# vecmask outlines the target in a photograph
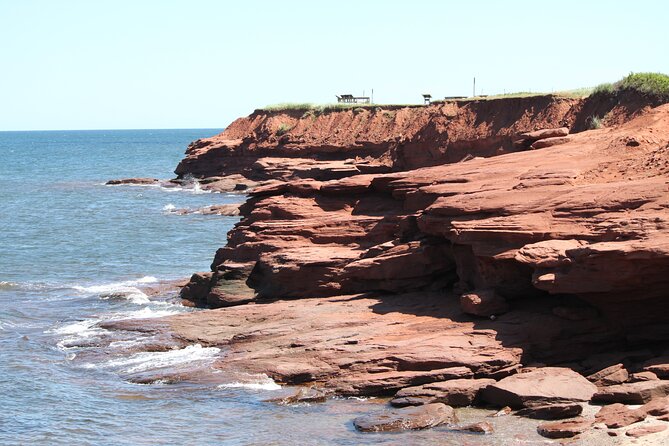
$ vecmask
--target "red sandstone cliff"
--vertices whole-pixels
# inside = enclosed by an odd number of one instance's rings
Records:
[[[667,347],[667,295],[669,288],[669,104],[652,108],[640,98],[574,100],[546,97],[440,104],[429,107],[361,109],[324,113],[259,111],[232,124],[223,134],[191,144],[176,173],[209,178],[231,176],[266,182],[253,190],[241,210],[242,219],[228,235],[228,244],[217,251],[210,273],[195,274],[181,292],[184,298],[224,309],[175,317],[167,322],[180,339],[227,346],[228,353],[218,368],[266,373],[285,383],[316,383],[343,394],[390,394],[401,388],[435,382],[440,386],[464,385],[472,398],[491,382],[525,369],[529,365],[562,365],[586,374],[616,368],[591,378],[600,386],[645,379],[631,372],[663,370],[662,355]],[[397,398],[397,405],[428,401],[436,391],[412,387]],[[591,112],[605,117],[605,129],[583,131]],[[626,394],[638,395],[637,387],[669,390],[667,380],[654,384],[632,383]],[[559,409],[572,414],[572,406]]]
[[[111,322],[116,329],[167,332],[167,347],[192,343],[225,346],[226,356],[215,365],[220,371],[265,373],[282,383],[308,383],[343,395],[395,395],[392,406],[423,405],[426,414],[442,403],[459,406],[483,403],[520,409],[516,414],[541,419],[571,418],[581,413],[585,402],[647,404],[636,410],[620,404],[603,407],[597,416],[541,425],[538,432],[552,438],[577,435],[596,422],[620,428],[650,417],[669,421],[669,387],[669,331],[667,327],[669,276],[669,104],[658,106],[642,97],[626,96],[577,100],[549,96],[440,104],[428,107],[359,109],[320,113],[312,111],[258,112],[236,121],[221,135],[193,143],[177,169],[179,176],[194,175],[219,188],[234,188],[237,181],[261,182],[240,209],[242,219],[228,235],[228,244],[217,251],[211,272],[195,274],[182,290],[183,298],[221,308],[155,320]],[[166,376],[134,377],[139,382],[189,379],[177,372]],[[585,131],[592,116],[604,117],[605,128]]]

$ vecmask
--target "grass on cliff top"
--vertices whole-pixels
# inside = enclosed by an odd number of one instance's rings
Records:
[[[455,100],[463,101],[490,100],[508,98],[521,98],[549,95],[571,98],[583,98],[594,95],[609,95],[613,96],[624,91],[632,91],[657,98],[663,101],[669,102],[669,76],[662,73],[632,73],[619,81],[614,83],[604,83],[595,87],[567,90],[549,93],[545,92],[519,92],[482,96],[469,97]],[[391,107],[420,107],[424,104],[373,104],[341,103],[324,104],[304,103],[282,103],[267,106],[260,109],[266,111],[300,111],[315,115],[334,111],[360,108]],[[442,100],[436,100],[432,102],[441,104]]]

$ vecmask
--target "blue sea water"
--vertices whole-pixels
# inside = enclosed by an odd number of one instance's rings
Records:
[[[197,365],[204,368],[225,353],[216,348],[193,345],[180,349],[147,353],[128,352],[125,356],[86,355],[107,333],[97,323],[113,320],[167,315],[194,310],[183,307],[173,295],[149,297],[144,287],[190,276],[191,272],[207,270],[216,249],[225,244],[226,234],[237,218],[194,214],[176,215],[169,210],[243,201],[244,196],[206,193],[197,188],[174,188],[103,185],[107,179],[130,177],[170,178],[189,141],[219,133],[217,129],[183,130],[0,132],[0,445],[176,445],[224,444],[228,445],[361,444],[463,444],[516,444],[511,436],[491,439],[449,434],[445,429],[398,435],[366,435],[355,432],[350,422],[356,415],[381,408],[378,401],[333,400],[325,404],[281,407],[263,401],[277,393],[277,386],[265,378],[240,383],[231,378],[229,385],[194,383],[141,385],[127,381],[128,374],[163,368]],[[118,345],[133,346],[133,338],[116,339]]]

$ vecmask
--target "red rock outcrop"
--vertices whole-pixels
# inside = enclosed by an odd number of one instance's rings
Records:
[[[260,110],[233,123],[222,135],[193,143],[176,173],[220,181],[232,175],[252,181],[255,186],[240,211],[242,219],[228,235],[228,244],[217,251],[210,272],[195,274],[181,295],[199,304],[225,308],[182,315],[151,324],[166,324],[180,341],[226,346],[226,357],[216,368],[263,373],[288,384],[309,383],[343,395],[395,395],[398,406],[446,402],[459,405],[474,402],[479,394],[495,404],[529,408],[527,416],[558,418],[581,413],[575,401],[629,402],[641,403],[667,393],[665,380],[641,381],[641,362],[663,354],[669,335],[666,323],[669,306],[669,105],[648,107],[543,96],[495,101],[448,102],[426,107],[362,108],[331,112],[302,111],[268,112]],[[592,425],[592,419],[540,426],[543,436],[573,436]],[[610,128],[582,132],[591,110],[609,111]],[[647,362],[647,370],[663,373],[663,359]],[[594,384],[565,367],[587,375]],[[563,369],[541,367],[559,364]]]

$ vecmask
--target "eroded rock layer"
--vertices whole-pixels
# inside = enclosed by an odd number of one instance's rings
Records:
[[[564,365],[587,375],[623,361],[644,361],[663,353],[669,334],[667,324],[669,270],[669,105],[645,108],[636,103],[598,103],[549,97],[439,104],[429,107],[348,110],[328,113],[259,111],[232,124],[222,135],[192,144],[176,173],[206,177],[238,175],[257,181],[272,180],[254,188],[240,211],[242,219],[228,235],[228,244],[217,251],[211,272],[196,274],[182,292],[184,298],[214,307],[255,304],[174,318],[172,328],[187,340],[232,346],[223,368],[234,367],[266,373],[283,382],[316,382],[344,394],[391,394],[400,388],[456,379],[500,379],[530,364]],[[580,132],[591,110],[607,111],[608,128]]]

